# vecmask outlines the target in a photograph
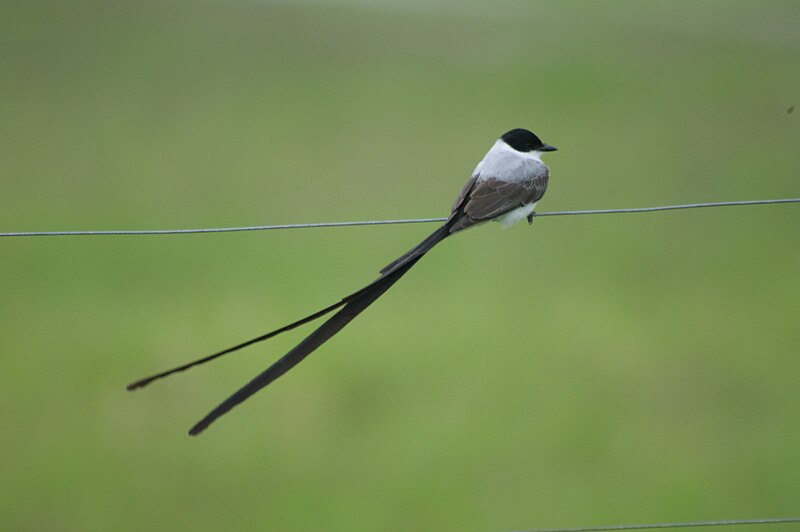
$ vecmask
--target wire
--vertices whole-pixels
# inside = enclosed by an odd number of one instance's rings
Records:
[[[447,218],[424,218],[422,219],[388,220],[308,223],[273,225],[238,227],[216,228],[183,229],[147,230],[66,231],[17,232],[5,233],[0,233],[0,237],[56,236],[85,236],[90,235],[94,236],[117,235],[154,235],[208,233],[220,233],[269,230],[317,228],[322,227],[343,227],[365,225],[381,225],[442,222]]]
[[[553,216],[607,214],[632,213],[654,212],[714,207],[739,206],[773,204],[800,203],[800,198],[791,198],[787,199],[752,200],[725,202],[714,202],[651,207],[616,209],[594,210],[581,210],[537,213],[534,216]]]
[[[612,531],[666,529],[721,526],[748,525],[765,524],[796,523],[800,522],[800,517],[788,517],[784,518],[747,519],[737,520],[725,520],[672,523],[664,523],[629,525],[618,525],[578,528],[536,529],[527,532],[597,532]]]
[[[290,229],[298,229],[328,227],[339,227],[443,222],[447,218],[430,218],[360,221],[308,223],[218,228],[142,230],[101,230],[79,231],[42,231],[8,232],[0,233],[0,237],[68,236],[142,235],[188,234],[201,233],[218,233]],[[533,213],[533,217],[610,214],[637,213],[717,207],[775,204],[800,203],[800,198],[754,200],[738,201],[701,203],[635,208],[588,210],[579,210]]]

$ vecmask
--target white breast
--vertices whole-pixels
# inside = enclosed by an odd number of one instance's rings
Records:
[[[536,202],[523,206],[508,212],[494,219],[504,228],[511,226],[527,218],[535,209]]]

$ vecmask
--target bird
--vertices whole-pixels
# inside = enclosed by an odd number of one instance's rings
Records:
[[[477,165],[457,197],[445,222],[417,245],[381,269],[377,279],[357,291],[314,313],[268,333],[199,359],[136,381],[126,386],[129,391],[140,389],[154,381],[212,360],[232,352],[273,337],[322,317],[338,309],[336,313],[282,357],[222,402],[189,430],[189,435],[195,436],[201,433],[220,417],[286,373],[341,330],[390,288],[436,245],[455,234],[490,221],[495,221],[505,228],[526,219],[530,225],[533,220],[535,207],[546,191],[549,179],[549,169],[541,160],[543,153],[557,151],[555,147],[541,141],[539,137],[527,129],[517,128],[505,133],[497,139]]]

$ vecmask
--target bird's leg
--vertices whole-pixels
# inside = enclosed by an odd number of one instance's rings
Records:
[[[536,214],[535,212],[530,212],[532,213],[528,214],[527,219],[529,225],[532,225],[533,221],[534,218]]]

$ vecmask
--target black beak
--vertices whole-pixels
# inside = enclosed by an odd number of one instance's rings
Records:
[[[538,151],[544,152],[548,152],[557,151],[557,148],[553,146],[546,144],[542,144]]]

